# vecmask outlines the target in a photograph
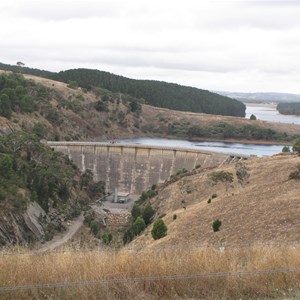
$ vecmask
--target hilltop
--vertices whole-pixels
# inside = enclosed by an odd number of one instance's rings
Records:
[[[73,87],[65,83],[41,77],[30,75],[5,74],[11,78],[9,82],[15,85],[9,88],[16,89],[19,85],[27,99],[31,99],[31,106],[24,107],[15,100],[9,118],[0,117],[0,133],[4,134],[16,130],[33,131],[38,133],[39,137],[51,140],[97,140],[102,139],[106,140],[123,137],[138,136],[163,136],[196,139],[230,140],[231,139],[256,142],[260,141],[265,142],[275,141],[284,143],[291,142],[299,135],[300,125],[273,123],[258,120],[254,121],[239,117],[225,116],[178,111],[165,108],[160,108],[140,103],[137,99],[102,89],[88,91],[78,87]],[[16,92],[12,91],[12,95]]]
[[[162,215],[168,227],[168,234],[164,238],[154,241],[150,233],[152,226],[148,227],[143,234],[130,243],[129,247],[145,248],[172,246],[184,247],[184,245],[219,245],[221,241],[228,245],[236,246],[273,243],[282,245],[300,241],[300,229],[299,212],[300,208],[299,195],[300,191],[299,180],[289,180],[289,174],[296,170],[296,166],[300,163],[300,156],[289,154],[260,158],[252,157],[241,162],[228,164],[218,168],[202,170],[191,176],[185,176],[172,183],[161,186],[158,191],[158,196],[150,200],[152,206],[157,211],[155,219]],[[227,185],[221,182],[215,184],[209,177],[212,172],[230,172],[233,176],[233,182]],[[213,232],[212,223],[219,218],[222,222],[220,232]],[[237,175],[237,170],[246,170],[243,182],[239,182]],[[181,206],[184,199],[186,210]],[[175,214],[177,216],[176,220],[172,219]],[[211,203],[207,202],[211,198]]]

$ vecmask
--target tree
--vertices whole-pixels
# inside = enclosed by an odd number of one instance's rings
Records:
[[[293,147],[293,151],[295,152],[298,152],[299,156],[300,154],[300,140],[298,140],[294,143]]]
[[[97,236],[100,230],[100,226],[98,222],[94,220],[91,222],[90,228],[91,226],[91,230],[94,235]]]
[[[146,226],[145,222],[143,218],[139,216],[135,221],[132,227],[132,231],[134,235],[137,235],[141,233],[146,227]]]
[[[156,220],[153,226],[153,228],[151,232],[152,237],[156,240],[161,238],[167,235],[167,231],[168,229],[166,225],[162,219],[160,218],[157,220]]]
[[[39,122],[35,124],[32,130],[33,130],[33,133],[37,135],[40,138],[44,138],[46,134],[46,130],[45,126],[41,123],[39,123]]]
[[[290,150],[289,146],[286,146],[286,145],[282,148],[282,152],[286,152],[284,153],[289,152],[290,152]]]
[[[86,169],[82,175],[81,174],[80,183],[80,189],[82,190],[83,187],[86,187],[92,182],[93,178],[93,173],[90,169]]]
[[[0,159],[0,175],[1,173],[4,177],[9,178],[10,175],[12,171],[13,164],[13,160],[10,156],[5,154]]]
[[[16,63],[19,69],[19,73],[21,73],[22,68],[26,65],[22,62],[20,61],[19,61]]]
[[[155,213],[155,211],[151,205],[149,203],[145,208],[143,212],[143,215],[142,215],[146,225],[150,224],[151,222],[151,220]]]
[[[11,106],[11,102],[8,95],[4,94],[3,93],[0,97],[0,115],[5,117],[9,119],[11,117],[12,111]]]
[[[233,174],[229,172],[223,171],[215,171],[217,172],[213,172],[207,175],[209,176],[209,177],[214,183],[221,182],[225,183],[226,187],[226,190],[228,190],[228,184],[233,182]]]
[[[131,211],[132,218],[133,222],[140,216],[141,216],[141,210],[139,205],[138,204],[134,204]]]
[[[250,120],[257,120],[256,116],[253,114],[252,115],[251,113]]]
[[[219,219],[216,219],[213,223],[212,225],[214,233],[215,232],[216,232],[220,230],[220,227],[222,223]]]

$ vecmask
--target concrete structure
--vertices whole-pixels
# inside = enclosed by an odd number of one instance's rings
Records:
[[[83,171],[90,168],[93,172],[95,181],[101,180],[106,182],[106,187],[107,191],[114,192],[115,188],[118,188],[120,192],[124,192],[132,194],[139,194],[143,191],[148,189],[152,184],[161,183],[181,169],[184,168],[191,170],[198,165],[204,167],[211,167],[218,166],[228,158],[228,154],[208,152],[180,148],[176,149],[169,147],[163,147],[140,145],[133,145],[90,142],[46,142],[50,147],[67,155]]]

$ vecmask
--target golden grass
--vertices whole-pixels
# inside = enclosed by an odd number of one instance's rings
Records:
[[[187,275],[217,273],[222,272],[257,271],[300,268],[300,247],[298,246],[272,247],[260,246],[249,248],[226,249],[224,253],[214,248],[170,248],[132,252],[128,250],[99,252],[73,251],[30,255],[12,253],[0,256],[0,286],[11,286],[58,283],[134,278],[141,278],[159,276]],[[273,297],[281,297],[285,294],[289,294],[295,297],[299,294],[300,272],[282,273],[278,272],[255,275],[210,277],[174,280],[166,280],[113,283],[54,288],[35,289],[18,291],[0,292],[0,299],[188,299],[263,299]]]

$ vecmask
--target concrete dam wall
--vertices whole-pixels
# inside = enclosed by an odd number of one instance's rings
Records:
[[[163,147],[139,145],[132,145],[88,142],[48,142],[48,145],[57,151],[63,152],[83,171],[89,169],[93,171],[95,181],[105,181],[107,191],[113,192],[116,187],[122,192],[127,192],[133,194],[139,194],[143,191],[149,189],[152,184],[161,183],[181,169],[185,168],[190,171],[198,165],[204,167],[213,167],[219,165],[229,156],[225,154],[199,151],[188,149],[175,149],[167,147]]]

